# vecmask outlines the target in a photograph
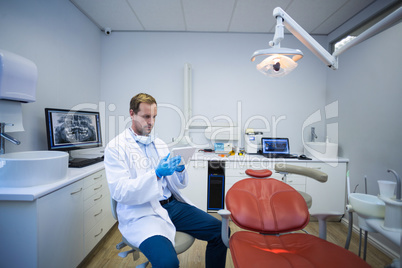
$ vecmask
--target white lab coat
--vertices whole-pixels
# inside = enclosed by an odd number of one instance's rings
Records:
[[[104,161],[107,179],[112,198],[118,202],[116,211],[118,216],[119,224],[119,229],[123,236],[133,245],[137,247],[146,239],[152,236],[159,235],[166,237],[174,244],[175,228],[169,217],[167,211],[159,204],[159,199],[162,194],[162,189],[158,182],[154,169],[147,168],[147,158],[142,150],[132,136],[128,128],[109,143],[106,147]],[[168,187],[177,200],[191,204],[189,200],[181,195],[179,190],[187,186],[188,180],[187,172],[183,170],[181,183],[176,171],[173,175],[167,177]],[[166,156],[169,152],[167,145],[161,139],[155,139],[154,143],[160,157]]]

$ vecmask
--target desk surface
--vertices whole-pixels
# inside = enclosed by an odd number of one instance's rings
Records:
[[[33,187],[11,188],[0,187],[0,201],[33,201],[49,193],[75,182],[104,168],[103,162],[101,162],[82,168],[69,168],[66,178],[57,182]],[[234,162],[264,162],[281,163],[285,162],[292,163],[327,163],[331,164],[336,163],[346,163],[350,161],[346,158],[330,159],[324,159],[300,160],[296,158],[285,159],[277,158],[267,158],[261,155],[247,154],[241,156],[237,155],[226,157],[221,157],[217,154],[213,153],[196,152],[191,159],[191,161],[209,161],[214,160]]]
[[[100,162],[86,167],[78,168],[68,168],[67,176],[63,179],[56,182],[50,184],[46,184],[32,187],[0,187],[0,201],[33,201],[47,194],[57,190],[63,187],[73,183],[100,170],[104,169],[104,165],[103,162]]]
[[[209,161],[214,160],[234,162],[275,162],[304,163],[302,162],[308,163],[313,162],[318,163],[316,162],[325,163],[345,163],[349,162],[349,159],[345,158],[318,159],[312,158],[312,160],[300,160],[296,158],[268,158],[258,154],[246,154],[242,156],[237,155],[221,157],[219,154],[206,152],[197,152],[192,157],[191,161]]]

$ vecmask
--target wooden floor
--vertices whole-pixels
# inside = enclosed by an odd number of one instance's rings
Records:
[[[125,258],[120,258],[117,254],[120,252],[114,246],[121,241],[121,235],[117,228],[117,223],[105,237],[80,265],[79,268],[87,267],[94,268],[111,267],[115,268],[122,267],[134,267],[147,259],[141,254],[140,259],[134,262],[131,255]],[[179,255],[181,267],[197,268],[201,268],[205,267],[204,262],[206,243],[207,242],[196,240],[190,249]],[[340,246],[344,247],[347,234],[347,227],[343,224],[339,222],[328,222],[327,231],[327,240]],[[366,260],[371,267],[376,268],[382,268],[389,265],[392,261],[390,258],[370,244],[367,245],[367,255]],[[349,250],[358,255],[359,241],[358,243],[359,237],[357,234],[353,234],[351,244]],[[309,233],[318,236],[318,222],[310,222],[308,226],[304,229]],[[231,259],[230,250],[228,250],[226,266],[228,268],[234,267]],[[238,231],[240,229],[231,222],[230,225],[232,232]],[[364,256],[362,252],[360,256]]]

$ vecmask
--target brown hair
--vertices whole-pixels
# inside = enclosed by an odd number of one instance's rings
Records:
[[[131,98],[130,105],[130,110],[133,110],[134,113],[137,114],[139,110],[139,107],[141,103],[156,104],[157,104],[156,100],[151,95],[144,93],[140,93]]]

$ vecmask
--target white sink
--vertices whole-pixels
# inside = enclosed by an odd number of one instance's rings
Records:
[[[0,156],[0,187],[29,187],[52,183],[65,178],[67,173],[69,155],[65,152],[49,151],[28,151],[24,152],[7,153]]]
[[[384,218],[385,214],[385,203],[376,196],[367,194],[357,193],[354,193],[350,194],[349,199],[350,204],[355,212],[361,217],[366,218]]]
[[[304,145],[304,154],[305,154],[310,157],[313,157],[318,159],[337,158],[338,154],[338,144],[334,143],[320,142],[306,142]]]

